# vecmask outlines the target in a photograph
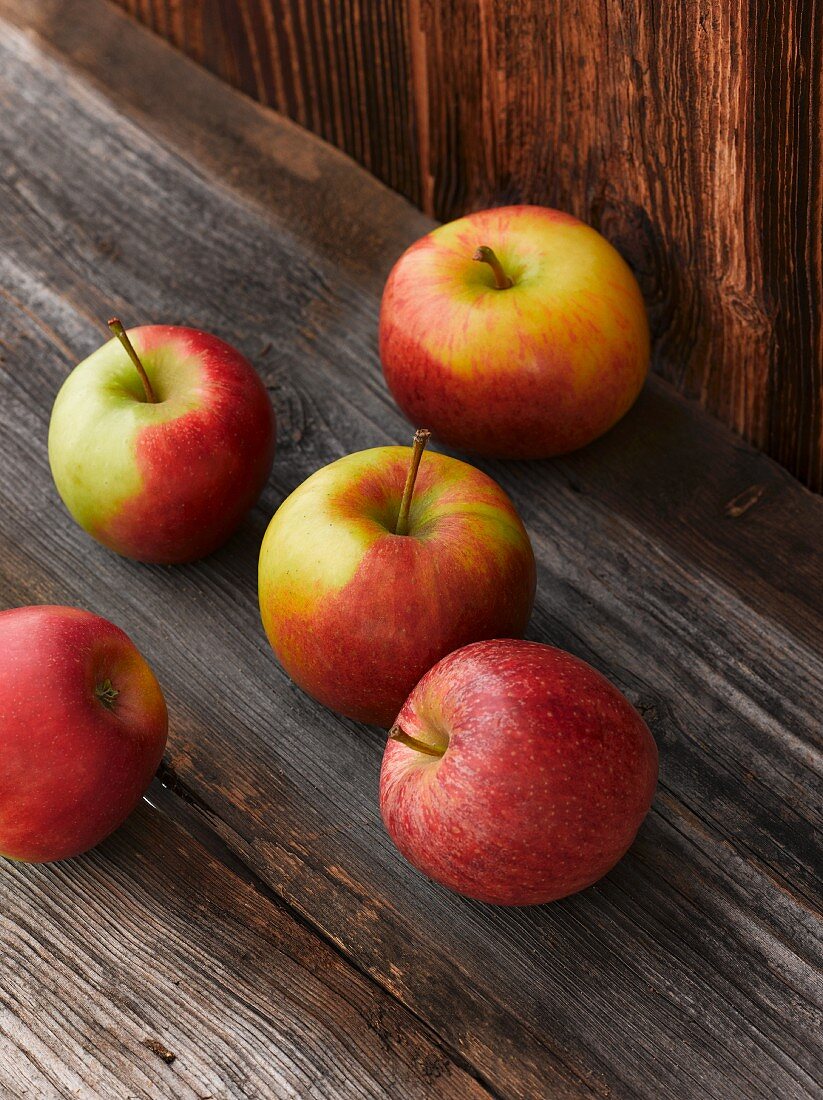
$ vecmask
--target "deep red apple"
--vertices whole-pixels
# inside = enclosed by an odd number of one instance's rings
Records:
[[[413,423],[426,423],[438,438],[458,449],[511,458],[542,458],[579,448],[606,431],[629,409],[641,390],[649,365],[649,329],[642,296],[632,272],[614,248],[591,227],[560,211],[534,206],[514,206],[477,212],[442,226],[414,243],[397,261],[385,286],[380,313],[380,355],[387,383],[398,404]]]
[[[523,640],[478,641],[446,657],[423,677],[400,712],[384,753],[379,800],[386,828],[402,854],[428,877],[474,899],[506,905],[542,904],[586,888],[607,873],[628,850],[650,806],[657,779],[658,755],[650,730],[622,694],[588,664],[557,648]]]
[[[125,820],[144,794],[162,758],[167,736],[167,713],[163,694],[149,666],[123,631],[91,612],[56,606],[30,606],[0,612],[0,856],[31,862],[59,860],[72,857],[96,845]]]
[[[234,348],[213,335],[193,329],[160,325],[139,327],[126,334],[117,318],[109,323],[117,336],[80,363],[66,379],[54,403],[49,434],[49,460],[58,492],[75,520],[99,542],[125,556],[146,562],[170,564],[193,560],[212,552],[228,538],[260,494],[271,470],[275,440],[274,416],[267,391],[249,362]]]

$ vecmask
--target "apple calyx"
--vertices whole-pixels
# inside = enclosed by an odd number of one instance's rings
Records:
[[[401,536],[407,535],[409,528],[409,513],[416,479],[422,456],[431,434],[428,429],[417,429],[414,437],[411,461],[407,475],[395,529],[395,534]]]
[[[109,328],[125,349],[137,371],[143,386],[147,403],[156,403],[156,399],[147,374],[119,318],[113,317],[107,323]]]
[[[500,290],[510,289],[514,284],[512,279],[507,276],[501,265],[499,260],[493,250],[488,246],[483,245],[477,248],[472,257],[475,261],[487,263],[491,268],[495,278],[496,288]]]
[[[438,758],[442,757],[445,752],[445,748],[439,748],[435,746],[409,735],[403,731],[401,727],[394,725],[389,733],[389,739],[399,742],[409,748],[427,755]]]
[[[101,704],[111,711],[114,707],[114,703],[120,692],[111,683],[110,678],[95,686],[95,696]]]

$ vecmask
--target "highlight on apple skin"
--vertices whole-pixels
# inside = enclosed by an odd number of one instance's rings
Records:
[[[74,369],[62,386],[53,407],[49,435],[49,459],[57,490],[75,521],[97,540],[119,554],[144,562],[170,564],[194,560],[213,552],[230,536],[257,499],[268,478],[274,457],[275,433],[274,413],[265,387],[249,362],[234,348],[211,334],[188,328],[158,325],[138,327],[106,343]]]
[[[658,751],[647,725],[622,694],[591,666],[560,649],[534,642],[508,639],[477,642],[447,656],[425,675],[402,707],[385,749],[380,780],[380,806],[386,829],[403,856],[429,878],[479,901],[518,906],[549,902],[584,889],[605,875],[625,855],[650,807],[658,774]]]
[[[440,440],[456,448],[484,455],[513,458],[542,458],[578,449],[610,429],[635,402],[648,371],[650,354],[648,319],[636,279],[616,250],[597,231],[561,211],[535,206],[513,206],[477,212],[441,226],[416,242],[398,259],[386,283],[380,311],[380,355],[387,384],[398,404],[412,423],[426,423]]]
[[[312,474],[277,510],[263,540],[259,565],[259,596],[263,624],[277,658],[295,683],[326,706],[361,721],[388,727],[419,677],[446,653],[470,641],[495,636],[522,636],[531,613],[535,592],[535,562],[529,538],[511,501],[495,482],[479,470],[440,453],[421,454],[427,432],[418,432],[414,447],[380,447],[349,455]]]
[[[166,742],[168,719],[163,693],[147,663],[122,629],[89,612],[63,606],[26,606],[0,612],[0,743],[3,747],[0,774],[0,856],[32,863],[67,859],[94,847],[124,821],[143,796],[161,761]]]

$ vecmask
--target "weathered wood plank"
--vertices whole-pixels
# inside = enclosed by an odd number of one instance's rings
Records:
[[[2,0],[0,10],[37,25],[50,47],[9,30],[3,46],[0,154],[8,165],[0,214],[5,362],[0,365],[4,600],[76,600],[120,622],[151,657],[173,705],[169,765],[180,791],[254,871],[455,1048],[493,1089],[506,1096],[806,1096],[817,1094],[820,942],[815,913],[819,803],[813,798],[821,676],[818,568],[822,504],[657,382],[629,420],[594,447],[563,462],[488,466],[515,497],[535,538],[541,590],[532,636],[566,646],[600,666],[640,703],[661,745],[662,788],[635,850],[600,886],[554,906],[519,912],[497,911],[456,898],[412,875],[379,827],[375,793],[383,736],[320,710],[289,684],[271,659],[256,615],[255,560],[266,519],[282,497],[318,465],[358,447],[407,438],[409,431],[386,396],[375,359],[376,310],[382,279],[395,254],[429,223],[347,161],[239,98],[92,0],[68,5],[72,19],[57,23],[51,3],[20,6]],[[272,484],[233,543],[208,561],[176,571],[134,566],[91,544],[61,510],[47,472],[45,438],[51,398],[69,365],[100,342],[97,326],[115,307],[128,319],[184,320],[220,332],[255,358],[275,399],[283,432]]]
[[[97,851],[72,862],[47,866],[4,865],[0,881],[0,966],[0,1092],[5,1097],[203,1098],[301,1097],[350,1098],[481,1098],[489,1094],[430,1042],[416,1021],[279,906],[224,866],[187,833],[144,803],[125,826]]]

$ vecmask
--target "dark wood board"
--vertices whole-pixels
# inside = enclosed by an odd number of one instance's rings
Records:
[[[180,1100],[265,1097],[376,1098],[435,1095],[458,1100],[487,1097],[486,1091],[431,1043],[416,1021],[279,906],[212,855],[180,827],[145,803],[101,849],[70,863],[36,867],[6,864],[0,879],[2,989],[0,993],[0,1090],[5,1098],[63,1096],[117,1099],[167,1096]]]
[[[47,600],[83,604],[121,624],[149,656],[169,697],[173,723],[165,778],[187,810],[354,968],[409,1011],[482,1086],[498,1096],[799,1097],[820,1095],[819,776],[821,661],[820,543],[823,502],[656,379],[621,426],[589,450],[552,463],[485,464],[517,501],[536,546],[540,592],[530,636],[564,646],[600,667],[642,708],[661,747],[661,785],[651,814],[629,856],[599,886],[553,906],[511,912],[474,904],[425,882],[401,861],[380,826],[375,793],[384,735],[324,712],[289,684],[268,650],[257,615],[255,564],[262,531],[281,498],[317,467],[347,451],[411,436],[383,386],[376,357],[376,316],[382,282],[398,251],[432,223],[336,152],[232,92],[97,0],[3,0],[0,247],[2,350],[0,404],[2,600],[7,604]],[[101,322],[116,310],[129,322],[183,321],[216,331],[249,353],[269,386],[279,417],[280,445],[271,484],[238,536],[210,560],[176,570],[139,567],[101,550],[70,522],[51,484],[44,448],[51,400],[67,370],[102,340]]]
[[[680,0],[679,4],[589,0],[207,0],[114,0],[219,76],[338,146],[423,209],[444,219],[490,205],[524,201],[559,206],[596,225],[619,247],[637,273],[652,312],[656,370],[818,491],[823,485],[823,0],[776,4],[763,0]]]

